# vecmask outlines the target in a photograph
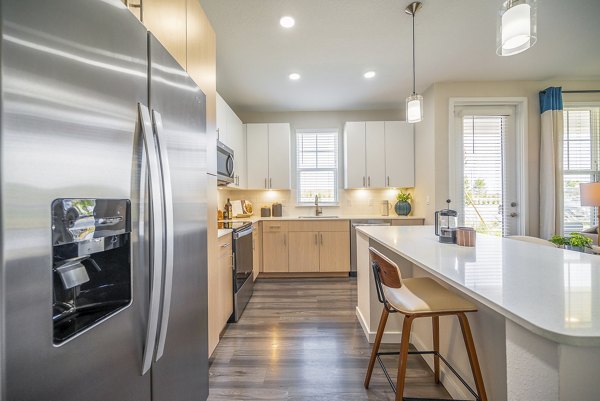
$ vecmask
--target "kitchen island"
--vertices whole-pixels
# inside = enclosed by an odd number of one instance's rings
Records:
[[[439,243],[431,226],[407,227],[361,227],[357,229],[358,285],[357,316],[369,340],[373,340],[381,309],[375,293],[372,272],[369,265],[368,246],[375,246],[398,264],[404,277],[429,276],[478,305],[478,313],[469,314],[489,397],[493,400],[600,400],[600,257],[508,239],[478,235],[475,249]],[[458,323],[452,317],[441,318],[441,350],[466,378],[471,378]],[[431,349],[431,323],[428,318],[415,321],[410,341],[419,349]],[[399,342],[401,317],[394,315],[388,324],[384,341]],[[444,374],[442,381],[453,397],[468,397],[452,376]]]

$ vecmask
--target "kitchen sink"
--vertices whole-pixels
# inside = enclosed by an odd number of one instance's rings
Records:
[[[321,215],[319,216],[299,216],[300,219],[332,219],[339,218],[339,216],[327,216]]]

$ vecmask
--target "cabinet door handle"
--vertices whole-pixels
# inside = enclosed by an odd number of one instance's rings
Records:
[[[265,177],[264,184],[265,190],[267,187],[267,177],[266,179]]]
[[[273,188],[272,187],[272,178],[269,178],[269,189]]]
[[[321,247],[323,244],[323,236],[324,235],[320,234],[320,239]]]
[[[220,130],[218,127],[216,131],[217,135],[217,140],[221,139],[220,138]]]
[[[368,187],[370,187],[371,186],[370,175],[368,178]]]
[[[363,187],[366,187],[366,179],[364,175],[363,178]]]
[[[318,239],[317,236],[318,236],[315,232],[315,245],[318,245]]]
[[[285,233],[284,236],[284,246],[287,246],[287,238],[286,240],[287,235]]]
[[[231,266],[232,270],[235,270],[235,255],[236,254],[232,253],[231,258]]]
[[[230,246],[232,244],[229,243],[225,243],[227,244],[221,245],[221,248],[226,248]]]
[[[387,177],[387,185],[389,188],[390,184],[390,179],[388,175]]]

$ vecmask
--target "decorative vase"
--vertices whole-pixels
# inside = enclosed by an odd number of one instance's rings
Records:
[[[407,216],[410,214],[411,210],[411,206],[409,202],[405,201],[398,201],[395,205],[394,209],[395,209],[396,214],[399,216]]]

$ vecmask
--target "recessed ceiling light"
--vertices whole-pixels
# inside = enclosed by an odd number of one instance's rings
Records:
[[[370,79],[374,77],[375,77],[376,74],[375,71],[369,71],[365,73],[364,72],[364,77],[368,79]]]
[[[297,73],[293,73],[289,75],[289,79],[292,80],[299,80],[301,76],[299,76],[301,75]]]
[[[285,16],[280,19],[280,25],[285,28],[290,28],[294,26],[295,25],[295,21],[293,17],[289,16]]]

